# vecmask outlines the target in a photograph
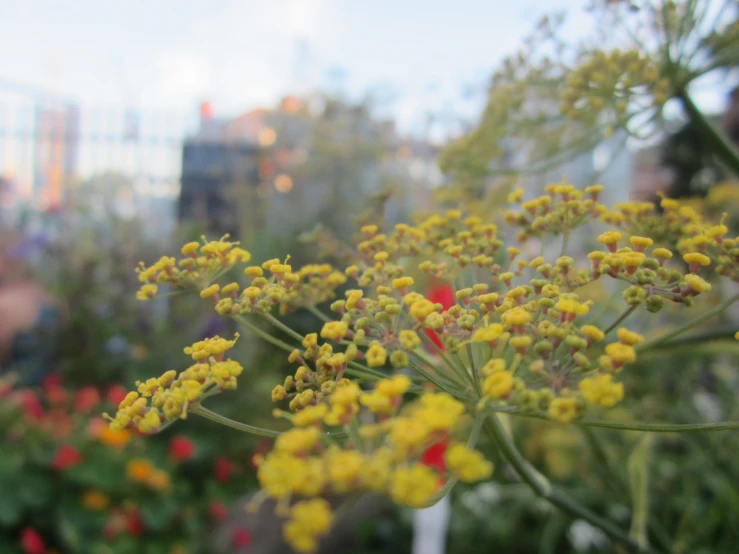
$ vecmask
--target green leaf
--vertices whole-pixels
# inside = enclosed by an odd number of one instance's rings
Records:
[[[66,473],[69,480],[90,488],[100,489],[106,492],[114,491],[120,486],[121,480],[121,475],[120,468],[115,465],[111,465],[102,463],[88,463],[68,469]]]
[[[648,467],[650,459],[652,438],[652,434],[646,434],[642,440],[637,444],[629,458],[627,465],[632,497],[632,521],[630,535],[642,548],[647,549],[648,545],[647,531],[648,523]]]
[[[0,551],[4,554],[22,554],[22,550],[18,544],[9,540],[4,539],[0,539]]]
[[[10,527],[18,523],[23,513],[22,505],[19,499],[18,481],[13,481],[5,480],[0,483],[0,524],[6,527]]]
[[[19,484],[19,500],[26,506],[33,508],[40,508],[48,504],[52,497],[53,491],[53,484],[52,480],[48,475],[41,473],[29,473],[24,475]]]
[[[152,496],[141,500],[139,507],[146,528],[156,531],[163,529],[169,524],[177,510],[177,505],[170,497]]]

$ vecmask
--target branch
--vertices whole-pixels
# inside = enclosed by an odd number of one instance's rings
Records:
[[[537,494],[558,508],[575,517],[580,518],[599,528],[615,540],[621,542],[633,551],[640,552],[648,551],[630,538],[628,534],[611,522],[593,512],[588,508],[551,485],[548,480],[535,469],[519,452],[510,436],[506,432],[497,416],[493,414],[486,418],[485,423],[486,430],[493,440],[499,447],[501,454],[516,471],[521,479]]]
[[[739,429],[739,421],[728,421],[713,423],[666,424],[656,423],[644,423],[630,422],[626,423],[613,421],[588,419],[578,419],[570,424],[588,427],[597,427],[629,431],[668,433],[692,433],[724,431]],[[525,412],[513,407],[487,407],[490,411],[536,419],[551,421],[545,413],[539,412]]]
[[[691,120],[696,126],[705,139],[714,150],[716,154],[736,176],[739,176],[739,153],[731,143],[715,125],[708,119],[704,115],[694,103],[686,91],[678,91],[676,96],[680,99]]]
[[[739,299],[738,293],[715,308],[695,319],[690,321],[684,325],[658,338],[634,347],[637,353],[643,352],[662,344],[687,331],[707,320],[724,311]]]

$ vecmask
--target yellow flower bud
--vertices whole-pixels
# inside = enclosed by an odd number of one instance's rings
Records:
[[[220,287],[218,284],[214,284],[201,291],[200,294],[201,298],[207,298],[213,296],[218,293],[219,289],[220,291]]]

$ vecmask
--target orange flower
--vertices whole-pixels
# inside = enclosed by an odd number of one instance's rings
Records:
[[[130,479],[136,482],[140,482],[141,483],[149,481],[156,470],[149,460],[138,458],[130,461],[127,465],[127,474]]]
[[[170,479],[168,473],[164,471],[155,469],[147,481],[147,484],[152,488],[158,491],[163,491],[170,487]]]
[[[85,508],[96,511],[105,509],[109,503],[109,498],[105,494],[98,490],[90,490],[85,492],[82,498],[82,502]]]
[[[102,443],[113,448],[122,448],[130,442],[131,438],[131,432],[127,430],[114,431],[107,426],[101,430],[98,437],[101,443]]]

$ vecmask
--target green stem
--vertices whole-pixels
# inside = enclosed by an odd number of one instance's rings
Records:
[[[546,478],[537,471],[521,454],[504,428],[497,416],[493,414],[485,419],[485,426],[488,433],[500,449],[501,454],[516,471],[520,478],[537,494],[558,508],[575,517],[580,518],[599,528],[614,539],[618,540],[634,551],[644,551],[641,547],[625,532],[609,521],[596,514],[576,500],[571,498],[561,491],[553,487]]]
[[[464,384],[468,380],[469,374],[463,369],[458,366],[447,356],[445,352],[441,349],[429,338],[423,330],[418,334],[421,338],[422,342],[433,349],[450,370],[460,378],[460,384]]]
[[[366,375],[374,377],[378,379],[383,379],[389,376],[377,370],[370,368],[367,366],[354,361],[347,363],[349,368],[352,368]]]
[[[438,368],[440,364],[435,360],[434,360],[424,353],[422,349],[418,349],[415,351],[410,351],[409,355],[417,360],[420,365],[434,368]],[[444,373],[438,371],[432,374],[434,378],[443,382],[449,387],[459,390],[461,392],[465,391],[466,387],[461,384]]]
[[[382,375],[382,377],[370,374],[368,374],[363,371],[349,367],[345,370],[345,374],[352,376],[360,380],[370,381],[374,382],[384,378],[386,377]]]
[[[325,322],[329,322],[332,321],[329,317],[314,306],[305,306],[308,311],[319,319]]]
[[[288,352],[291,352],[296,348],[292,346],[264,331],[257,326],[248,321],[244,316],[232,316],[234,320],[264,340]]]
[[[695,125],[716,154],[736,176],[739,176],[739,153],[731,143],[716,126],[708,119],[704,115],[693,102],[686,90],[681,90],[676,95],[681,101],[691,120]]]
[[[260,436],[273,438],[280,435],[279,431],[262,428],[239,422],[213,412],[201,405],[197,405],[190,408],[189,413],[195,414],[234,429],[244,432]]]
[[[210,420],[240,431],[260,436],[273,438],[279,436],[282,432],[275,430],[258,427],[236,421],[216,413],[208,409],[201,405],[190,407],[189,413],[195,414]],[[346,438],[347,433],[343,431],[339,431],[325,434],[330,439],[337,439]]]
[[[564,256],[566,252],[568,246],[570,234],[568,233],[564,233],[563,238],[563,240],[560,253],[560,257]]]
[[[468,343],[466,346],[467,353],[469,360],[470,367],[472,375],[473,382],[478,395],[482,396],[482,390],[480,384],[480,379],[475,365],[474,356],[472,345]]]
[[[631,315],[638,307],[638,305],[634,305],[630,307],[604,331],[604,334],[607,335],[611,332],[621,323]]]
[[[268,342],[288,352],[292,352],[296,348],[262,330],[258,326],[254,325],[242,316],[233,316],[233,319]],[[352,373],[358,376],[365,376],[369,378],[379,379],[387,377],[386,375],[356,362],[349,362],[347,365],[357,371]],[[299,334],[295,333],[296,339],[302,342],[302,338]]]
[[[738,293],[715,308],[695,319],[690,321],[684,325],[654,340],[639,345],[634,349],[638,352],[643,352],[662,344],[687,331],[695,327],[701,323],[721,313],[739,299]]]
[[[609,487],[617,491],[628,491],[628,485],[622,475],[616,469],[610,461],[604,446],[598,436],[589,427],[583,426],[581,429],[596,459],[603,469],[606,478],[605,480]]]
[[[613,429],[627,431],[653,432],[660,433],[694,433],[726,431],[735,429],[739,429],[739,421],[728,421],[712,423],[675,424],[641,423],[632,422],[626,423],[602,420],[581,419],[572,422],[572,425]],[[487,407],[490,411],[536,419],[551,421],[546,414],[538,412],[522,412],[515,408],[493,408]]]
[[[262,313],[261,315],[266,319],[273,325],[281,330],[296,340],[302,343],[304,339],[301,335],[280,321],[269,313]]]
[[[582,427],[581,429],[596,458],[602,467],[606,484],[615,492],[621,494],[624,499],[628,499],[629,485],[627,481],[624,477],[611,462],[604,446],[597,434],[588,427]],[[671,540],[669,535],[658,521],[653,517],[649,519],[649,527],[662,550],[671,551]]]
[[[625,424],[616,422],[596,420],[580,420],[573,423],[578,425],[622,430],[646,432],[671,433],[694,433],[724,431],[736,429],[739,429],[739,421],[729,421],[713,423],[677,424],[631,423]]]
[[[443,383],[442,380],[433,375],[429,372],[422,368],[418,365],[409,360],[408,365],[413,369],[420,374],[423,378],[427,380],[439,388],[439,389],[444,391],[455,397],[459,398],[461,390],[455,392],[456,384],[454,388],[450,388],[450,383]]]

